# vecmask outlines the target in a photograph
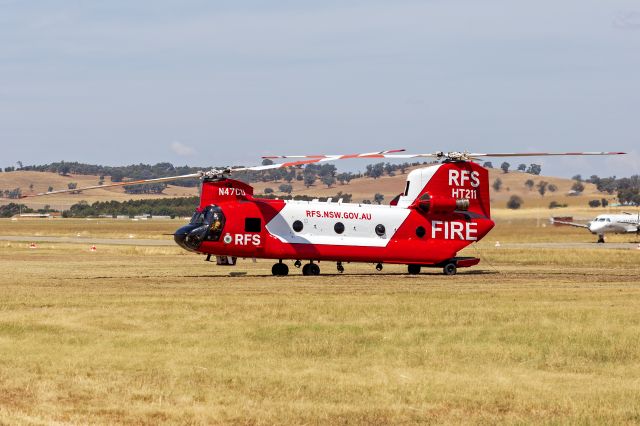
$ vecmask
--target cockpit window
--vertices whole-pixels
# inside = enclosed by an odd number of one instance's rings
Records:
[[[611,222],[611,219],[610,218],[606,218],[606,222]]]
[[[205,214],[200,212],[195,212],[191,219],[190,224],[195,225],[202,225],[204,222]]]

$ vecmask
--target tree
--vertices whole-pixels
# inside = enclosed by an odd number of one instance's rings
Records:
[[[522,198],[516,195],[512,195],[508,201],[507,204],[507,208],[512,209],[519,209],[523,203],[523,202]]]
[[[379,205],[381,204],[384,199],[384,195],[379,193],[376,193],[374,196],[374,202],[375,202]]]
[[[601,200],[601,204],[603,208],[607,207],[609,203],[607,199],[606,198],[602,198]]]
[[[502,185],[502,181],[498,176],[498,179],[497,177],[492,185],[493,189],[498,192],[501,189]]]
[[[17,161],[16,163],[18,166],[18,170],[22,169],[24,167],[22,161]]]
[[[558,188],[557,187],[555,184],[549,184],[547,188],[549,192],[556,192]]]
[[[536,175],[540,175],[541,171],[541,165],[531,163],[526,172],[530,174]]]
[[[510,165],[508,162],[503,162],[500,167],[502,169],[503,173],[508,173]]]
[[[114,169],[111,173],[111,181],[115,183],[120,182],[122,182],[125,176],[124,172],[122,170]],[[63,174],[64,175],[65,174],[61,172],[61,174]]]
[[[585,188],[583,183],[579,180],[576,180],[576,182],[574,182],[571,188],[574,191],[578,193],[582,193],[583,192]]]
[[[370,200],[366,199],[362,201],[362,204],[372,204]]]
[[[366,175],[375,179],[376,179],[383,175],[384,173],[384,163],[377,163],[373,165],[367,165],[366,168]]]
[[[292,169],[287,171],[285,169],[284,180],[288,183],[289,183],[293,181],[296,177],[296,170],[294,169]]]
[[[30,191],[33,192],[34,186],[34,185],[32,182],[29,186]]]
[[[49,186],[47,192],[52,192],[54,189],[52,186]]]
[[[58,169],[58,173],[63,176],[67,176],[70,172],[71,169],[69,165],[62,163]]]
[[[324,185],[325,184],[329,188],[336,182],[336,178],[331,174],[327,174],[323,176],[322,175],[321,179]]]
[[[582,178],[580,174],[579,174],[572,176],[572,180],[579,181],[577,182],[582,182]]]
[[[280,192],[284,193],[289,194],[293,191],[293,186],[289,184],[281,184],[279,187]]]
[[[304,181],[304,185],[308,188],[314,184],[317,178],[316,177],[315,173],[304,173],[303,176]]]
[[[69,182],[71,183],[68,183],[68,189],[76,189],[77,187],[77,183],[73,182]]]
[[[548,184],[549,183],[545,181],[541,181],[535,186],[538,188],[538,192],[539,192],[541,196],[544,196],[546,192]]]
[[[590,200],[588,203],[590,207],[595,208],[600,207],[601,203],[601,201],[597,199],[593,200]]]
[[[336,177],[339,182],[343,185],[346,183],[348,184],[353,178],[353,175],[350,173],[346,173],[345,172],[338,174]]]
[[[271,165],[275,163],[270,159],[266,158],[264,159],[263,159],[261,164],[264,165]]]
[[[272,188],[268,187],[266,187],[263,192],[265,193],[263,194],[270,194],[274,192],[274,190]]]
[[[526,164],[522,163],[520,165],[519,163],[517,170],[523,172],[525,172],[527,168]]]
[[[493,165],[491,161],[487,161],[483,163],[483,167],[488,168],[493,168]]]
[[[527,179],[529,180],[525,181],[525,186],[531,191],[533,188],[535,183],[534,182],[532,179]]]

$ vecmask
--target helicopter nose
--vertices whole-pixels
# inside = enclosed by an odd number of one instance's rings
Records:
[[[188,236],[196,227],[192,225],[187,225],[182,227],[175,231],[174,236],[174,241],[181,247],[187,250],[192,251],[196,247],[192,247],[193,244],[189,245],[188,242]]]

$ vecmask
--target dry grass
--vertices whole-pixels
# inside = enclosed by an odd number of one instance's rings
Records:
[[[417,277],[404,275],[402,267],[385,267],[384,273],[376,273],[372,265],[347,265],[346,275],[337,275],[333,264],[322,263],[323,277],[302,277],[295,269],[287,279],[270,277],[270,263],[244,261],[234,269],[219,268],[175,247],[100,246],[97,253],[89,253],[84,245],[46,243],[34,251],[14,242],[0,245],[0,424],[103,424],[134,423],[245,424],[534,423],[594,423],[631,424],[640,422],[640,250],[608,250],[496,249],[485,241],[467,250],[471,256],[479,253],[483,263],[454,277],[443,277],[435,269]],[[123,229],[112,230],[109,223],[94,226],[106,235],[134,234],[147,237],[157,231],[153,222],[113,222]],[[74,232],[87,221],[35,221],[28,224],[32,232],[49,233]],[[499,238],[544,235],[525,217],[524,225],[504,222],[494,231]],[[0,235],[20,225],[0,220]],[[229,277],[229,271],[247,271],[247,276]]]
[[[155,199],[171,197],[189,197],[198,195],[198,189],[175,186],[170,185],[165,189],[164,194],[125,194],[123,187],[97,189],[78,194],[61,194],[52,196],[19,200],[31,208],[41,208],[46,205],[59,210],[66,210],[72,205],[84,200],[90,203],[98,201],[123,201],[143,199]],[[98,185],[99,177],[90,175],[61,176],[55,173],[27,171],[18,171],[7,173],[0,173],[0,189],[12,189],[20,187],[24,195],[31,194],[30,185],[34,185],[33,193],[47,192],[50,185],[56,190],[67,189],[70,182],[78,183],[78,187]],[[14,200],[0,199],[0,203],[16,202]],[[110,183],[108,176],[104,182]]]

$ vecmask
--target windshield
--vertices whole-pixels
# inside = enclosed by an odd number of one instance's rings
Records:
[[[202,225],[204,222],[205,215],[204,212],[195,212],[191,219],[190,224],[195,225]]]

